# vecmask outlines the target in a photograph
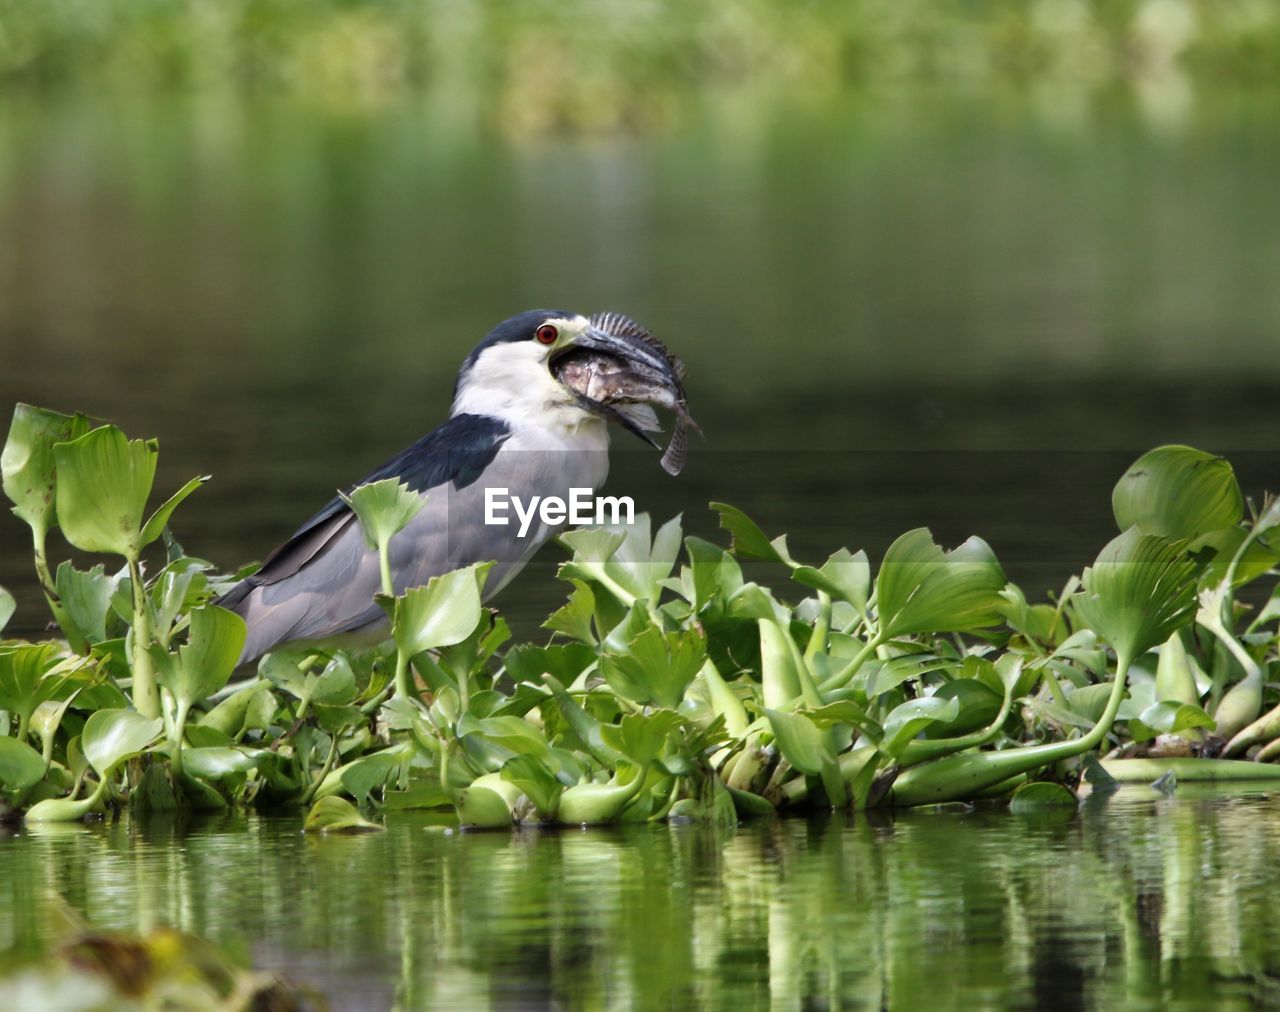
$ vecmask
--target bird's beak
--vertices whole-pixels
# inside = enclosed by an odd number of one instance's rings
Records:
[[[591,350],[614,356],[656,372],[674,387],[678,387],[681,381],[676,362],[647,330],[621,314],[607,313],[593,316],[589,327],[580,333],[567,345],[565,350],[576,348]]]
[[[636,367],[637,371],[656,379],[683,398],[682,367],[666,348],[643,327],[630,318],[618,313],[600,313],[591,317],[587,327],[550,356],[552,366],[563,357],[576,351],[594,352],[610,356]],[[660,448],[637,422],[631,411],[593,400],[579,393],[579,401],[590,410],[614,421],[655,448]]]

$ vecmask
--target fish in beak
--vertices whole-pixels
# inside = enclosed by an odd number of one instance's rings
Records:
[[[684,364],[644,327],[620,313],[602,313],[591,316],[588,327],[552,356],[549,365],[556,378],[573,393],[584,408],[618,423],[657,449],[658,445],[647,433],[660,429],[651,405],[670,410],[677,416],[672,438],[660,461],[667,473],[677,475],[683,468],[687,454],[687,431],[701,429],[689,414],[684,386]]]

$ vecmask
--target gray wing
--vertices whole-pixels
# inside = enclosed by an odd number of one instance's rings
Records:
[[[286,641],[325,639],[379,623],[384,617],[373,599],[380,586],[376,554],[367,549],[358,521],[342,499],[335,497],[267,558],[260,570],[223,595],[217,603],[242,615],[249,630],[240,662],[248,662]],[[471,489],[509,436],[509,428],[499,419],[470,415],[457,415],[351,487],[394,476],[428,498],[427,506],[392,543],[392,564],[397,593],[426,581],[430,576],[479,559],[461,557],[476,547],[465,545],[466,538],[450,537],[450,517],[458,513],[450,503],[459,493]]]

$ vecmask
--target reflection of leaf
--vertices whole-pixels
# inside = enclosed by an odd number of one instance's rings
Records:
[[[1061,784],[1046,782],[1036,782],[1022,785],[1014,794],[1010,804],[1010,811],[1015,814],[1023,814],[1041,811],[1061,810],[1070,812],[1078,809],[1078,799],[1073,793]]]

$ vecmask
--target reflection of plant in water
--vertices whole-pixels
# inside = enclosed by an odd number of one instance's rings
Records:
[[[244,623],[215,600],[231,579],[188,556],[168,532],[168,519],[200,480],[190,482],[145,519],[157,452],[154,442],[130,441],[111,425],[89,429],[85,420],[19,406],[2,461],[5,489],[32,530],[37,570],[67,641],[0,644],[0,708],[10,734],[0,736],[0,791],[30,822],[70,821],[125,801],[137,811],[311,805],[307,829],[322,831],[377,829],[370,817],[385,810],[444,809],[467,827],[703,819],[722,823],[779,809],[899,807],[1008,794],[1021,786],[1014,809],[1075,805],[1064,789],[1026,782],[1030,777],[1072,781],[1079,761],[1114,741],[1124,753],[1160,756],[1157,768],[1180,778],[1276,779],[1280,768],[1262,762],[1208,762],[1222,748],[1265,761],[1280,751],[1280,705],[1264,712],[1264,672],[1277,657],[1279,606],[1275,596],[1257,611],[1236,604],[1239,589],[1275,570],[1280,502],[1250,516],[1228,462],[1188,447],[1164,447],[1142,456],[1119,480],[1112,501],[1121,533],[1049,603],[1032,603],[1008,582],[991,548],[976,537],[948,552],[924,528],[905,533],[886,552],[875,574],[865,552],[836,551],[820,568],[792,558],[786,537],[769,538],[738,509],[714,504],[732,540],[730,550],[682,533],[677,519],[651,532],[647,516],[630,526],[580,529],[561,538],[571,555],[559,575],[573,588],[546,623],[547,643],[510,644],[506,622],[482,605],[487,563],[436,576],[428,585],[378,597],[390,624],[384,648],[352,653],[317,645],[269,653],[258,665],[257,678],[231,682],[244,640]],[[372,551],[383,558],[421,502],[392,478],[352,491],[350,499]],[[79,548],[124,560],[116,574],[45,564],[45,542],[51,529]],[[799,601],[746,576],[742,561],[770,565],[806,595]],[[1152,779],[1151,760],[1110,765],[1120,779]],[[165,539],[164,564],[148,580],[143,549]]]
[[[1079,813],[1011,818],[995,811],[913,813],[888,821],[867,817],[772,821],[721,834],[705,828],[634,826],[591,832],[450,835],[427,829],[422,816],[396,816],[384,834],[304,838],[296,820],[222,819],[183,835],[156,822],[37,833],[8,841],[0,913],[17,931],[10,967],[46,945],[59,914],[41,898],[55,888],[100,931],[173,927],[214,939],[276,939],[254,959],[325,991],[351,986],[381,1003],[405,1008],[468,1005],[813,1005],[969,1007],[1070,999],[1073,990],[1087,1007],[1249,1007],[1265,1000],[1280,928],[1268,891],[1280,853],[1274,802],[1263,797],[1165,797],[1144,787],[1128,789]]]

